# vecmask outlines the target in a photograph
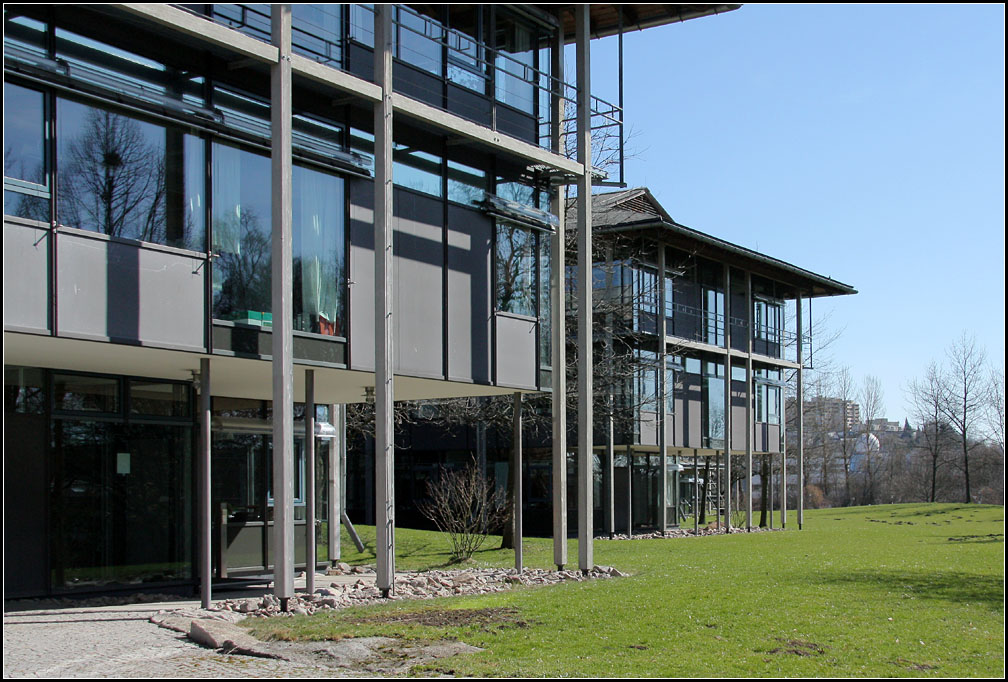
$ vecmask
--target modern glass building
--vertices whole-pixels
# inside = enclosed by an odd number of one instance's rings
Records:
[[[455,6],[361,5],[4,5],[4,146],[5,594],[10,597],[199,583],[207,599],[210,580],[273,571],[280,597],[288,597],[293,566],[327,560],[340,502],[327,471],[340,466],[340,406],[375,396],[378,473],[391,463],[389,407],[396,400],[553,390],[559,335],[550,321],[564,317],[555,263],[565,224],[557,187],[578,183],[585,197],[599,176],[585,159],[587,130],[602,127],[622,141],[623,110],[590,96],[587,41],[594,37],[716,14],[736,5]],[[390,581],[393,521],[387,477],[375,484],[381,542],[378,585]],[[582,83],[564,74],[562,52],[573,43]],[[581,138],[580,158],[567,157],[567,134]]]

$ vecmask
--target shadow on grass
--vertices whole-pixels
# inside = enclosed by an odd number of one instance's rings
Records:
[[[984,576],[958,571],[936,571],[924,573],[919,572],[884,570],[863,570],[844,573],[818,573],[821,580],[828,584],[862,586],[897,592],[918,598],[948,601],[967,604],[982,604],[993,610],[1004,607],[1004,580],[999,576]]]

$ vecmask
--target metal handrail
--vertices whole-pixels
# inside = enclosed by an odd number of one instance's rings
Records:
[[[532,87],[532,107],[547,92],[560,98],[566,111],[568,105],[576,105],[577,87],[543,70],[524,63],[507,53],[475,40],[463,32],[447,27],[409,7],[398,5],[399,11],[409,14],[422,22],[423,31],[396,19],[392,21],[399,29],[444,48],[448,58],[441,66],[440,73],[434,74],[446,81],[451,80],[446,70],[447,65],[465,70],[486,83],[492,71],[502,72]],[[235,28],[258,39],[269,42],[269,5],[234,4],[229,6],[238,9],[237,16],[223,14],[214,7],[209,14],[201,14],[190,6],[178,5],[174,6],[212,21]],[[300,34],[326,45],[329,52],[344,47],[344,36],[327,30],[300,17],[292,17],[292,47],[306,51],[322,59],[317,59],[342,70],[342,63],[309,47],[295,37]],[[592,131],[612,129],[622,145],[624,116],[622,108],[593,95],[589,95]],[[538,114],[540,145],[549,146],[549,136],[541,133],[552,121],[552,106]],[[562,138],[575,133],[570,126],[576,119],[565,117],[560,121]],[[562,143],[560,153],[571,157],[575,152]],[[355,9],[373,13],[373,8],[359,3]],[[463,44],[474,48],[471,53],[462,48]],[[372,33],[364,23],[364,34]],[[399,50],[409,49],[400,42]]]

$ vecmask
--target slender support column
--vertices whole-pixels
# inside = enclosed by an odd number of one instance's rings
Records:
[[[305,433],[304,437],[305,457],[305,471],[306,487],[305,492],[306,514],[306,566],[305,570],[306,584],[306,592],[310,594],[314,593],[315,585],[315,573],[317,564],[316,515],[316,479],[315,456],[316,447],[315,432],[314,370],[308,369],[305,373]]]
[[[551,202],[551,209],[558,219],[557,228],[552,237],[551,248],[552,259],[550,288],[552,313],[551,346],[552,388],[552,495],[554,564],[561,570],[568,561],[567,534],[568,530],[567,511],[567,387],[565,278],[566,274],[565,199],[563,187],[557,187]],[[563,96],[564,68],[564,31],[558,31],[552,54],[553,92],[551,98],[551,147],[554,152],[563,152],[562,122],[565,118],[566,101]]]
[[[786,406],[786,400],[783,389],[781,392],[781,404],[779,408],[779,414],[783,415],[781,427],[781,480],[780,491],[781,507],[780,520],[782,529],[786,528],[787,518],[787,444],[786,433],[787,429]]]
[[[393,292],[392,269],[393,262],[392,113],[392,46],[393,42],[392,5],[375,4],[374,9],[374,81],[382,90],[382,100],[374,105],[375,198],[374,202],[375,286],[375,454],[377,587],[384,597],[388,595],[394,584],[394,441],[393,418],[394,399],[393,376]]]
[[[201,607],[205,609],[209,608],[212,597],[212,562],[211,558],[212,546],[211,473],[211,403],[210,358],[200,358],[199,388],[200,394],[200,444],[199,477],[200,549]]]
[[[774,494],[774,478],[773,455],[767,455],[761,460],[768,462],[769,470],[765,475],[769,477],[767,482],[768,496],[767,504],[769,505],[769,517],[768,521],[770,530],[774,528],[774,507],[775,503]],[[764,474],[761,467],[761,479]]]
[[[633,524],[632,526],[633,507],[632,472],[633,458],[631,446],[627,445],[626,449],[627,463],[627,536],[632,537]]]
[[[725,345],[724,372],[724,446],[724,501],[725,505],[724,516],[724,523],[727,534],[731,532],[731,459],[732,437],[732,399],[731,334],[730,320],[731,310],[731,288],[730,265],[724,264],[724,307],[723,332]]]
[[[699,484],[698,453],[695,448],[693,454],[694,493],[693,497],[694,501],[694,531],[695,535],[699,535],[699,506],[700,502],[699,493]]]
[[[747,341],[746,370],[746,501],[746,530],[750,531],[752,527],[752,466],[754,421],[753,406],[753,394],[752,341],[754,332],[753,325],[752,277],[750,272],[746,272]]]
[[[660,241],[657,245],[657,261],[658,313],[657,317],[658,347],[658,397],[659,405],[656,411],[658,416],[658,443],[660,458],[661,474],[659,478],[661,488],[659,497],[660,513],[659,527],[663,535],[667,533],[668,523],[667,517],[668,501],[668,457],[667,426],[668,422],[667,405],[667,346],[666,341],[667,331],[665,279],[666,263],[666,248]]]
[[[584,170],[578,181],[577,193],[578,331],[578,557],[580,571],[587,572],[593,567],[593,408],[592,271],[591,160],[590,61],[590,33],[588,5],[578,4],[575,11],[576,39],[575,47],[577,76],[577,160]]]
[[[287,610],[287,600],[294,595],[294,536],[293,513],[294,491],[293,468],[293,375],[292,352],[293,339],[292,256],[292,173],[291,36],[291,5],[273,5],[271,15],[272,43],[278,48],[279,60],[271,68],[271,133],[272,219],[272,301],[273,461],[273,540],[274,594],[280,599],[283,610]]]
[[[798,474],[797,478],[798,492],[797,521],[799,530],[803,527],[804,494],[804,464],[803,413],[803,333],[802,310],[802,298],[799,291],[797,298],[796,314],[797,352],[797,376],[796,395],[797,417],[796,432],[798,467]]]
[[[605,494],[604,505],[604,520],[607,533],[611,539],[615,534],[614,469],[614,394],[615,384],[613,328],[614,321],[613,308],[615,300],[614,253],[613,243],[609,240],[606,245],[607,280],[606,293],[606,314],[605,341],[607,373],[606,402],[607,413],[606,418],[605,466],[604,485]]]
[[[340,516],[343,506],[342,462],[345,451],[345,405],[329,404],[328,409],[329,418],[336,432],[336,438],[332,440],[328,451],[327,470],[327,525],[329,556],[329,562],[332,566],[341,559],[341,549]]]
[[[521,392],[515,392],[513,402],[513,489],[512,493],[513,515],[513,533],[515,570],[520,574],[523,569],[523,520],[522,516],[523,504],[523,490],[522,486],[523,470],[522,435],[522,396]]]

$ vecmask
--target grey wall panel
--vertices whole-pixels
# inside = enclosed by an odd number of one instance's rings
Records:
[[[685,447],[685,430],[684,423],[685,415],[684,398],[685,394],[683,384],[676,384],[674,398],[674,414],[669,421],[673,423],[674,435],[669,441],[670,445],[676,447]]]
[[[534,389],[536,378],[536,322],[528,319],[499,314],[496,317],[496,385],[517,388]]]
[[[656,446],[658,442],[657,416],[655,412],[647,411],[640,411],[638,445]]]
[[[490,382],[491,300],[491,273],[492,221],[478,212],[449,205],[448,214],[447,256],[448,272],[447,318],[448,330],[448,378],[486,384]]]
[[[746,415],[745,382],[732,381],[732,412],[731,416],[732,428],[732,450],[745,450],[746,424]]]
[[[781,451],[780,446],[780,425],[768,424],[766,429],[767,435],[767,439],[766,450],[773,453],[778,453]]]
[[[393,237],[394,261],[393,265],[395,316],[395,371],[414,376],[444,377],[443,342],[443,274],[444,262],[443,203],[439,200],[410,192],[396,191],[394,197],[395,229]]]
[[[352,283],[349,288],[350,312],[350,364],[352,369],[373,371],[375,363],[374,346],[374,273],[373,182],[354,179],[349,181],[350,209],[350,231],[349,278]]]
[[[204,347],[205,322],[204,287],[205,262],[200,258],[142,248],[136,245],[96,239],[65,233],[58,237],[58,324],[59,332],[197,349]]]
[[[50,298],[48,254],[50,236],[48,230],[44,229],[5,222],[3,236],[3,270],[4,274],[3,289],[3,320],[5,328],[14,328],[43,331],[50,330],[49,317]]]

